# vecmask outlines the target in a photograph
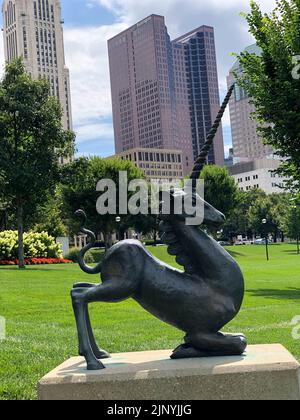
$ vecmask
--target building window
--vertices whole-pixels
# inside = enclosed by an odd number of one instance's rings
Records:
[[[37,11],[37,4],[35,0],[34,5],[34,16],[36,20],[38,18]]]

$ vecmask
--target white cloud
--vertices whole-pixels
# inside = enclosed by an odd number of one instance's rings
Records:
[[[222,121],[224,127],[226,127],[230,126],[230,116],[229,109],[228,106],[224,114]]]
[[[250,1],[246,0],[242,6],[242,0],[228,0],[224,1],[216,0],[185,0],[183,8],[182,0],[147,0],[142,2],[138,2],[135,0],[92,0],[97,3],[113,12],[124,22],[131,23],[142,18],[146,15],[154,13],[167,16],[174,15],[175,18],[174,23],[182,20],[182,14],[185,15],[189,14],[192,16],[198,13],[206,13],[208,10],[211,15],[221,14],[221,16],[224,12],[233,10],[240,11],[245,8],[246,5],[249,5]],[[263,10],[266,11],[270,10],[275,4],[275,0],[258,0],[258,3],[261,4]]]
[[[105,146],[110,148],[110,154],[112,154],[114,149],[114,137],[112,124],[101,121],[111,118],[112,111],[111,100],[109,68],[107,46],[107,40],[126,28],[123,23],[117,23],[113,25],[97,27],[65,28],[65,40],[66,62],[70,70],[72,101],[72,107],[74,126],[77,137],[77,144],[83,147],[88,146],[89,141],[91,145],[94,140],[99,139],[99,149],[94,152],[101,155],[101,150],[104,145],[103,140],[105,138]]]
[[[111,101],[108,60],[107,45],[107,40],[125,28],[123,23],[109,26],[95,27],[69,28],[65,28],[65,39],[66,63],[70,70],[71,82],[73,118],[75,126],[81,125],[99,118],[105,118],[111,116]]]
[[[92,140],[100,140],[101,138],[110,139],[113,137],[113,128],[112,124],[108,123],[92,123],[88,124],[85,124],[77,128],[78,141],[78,145]]]

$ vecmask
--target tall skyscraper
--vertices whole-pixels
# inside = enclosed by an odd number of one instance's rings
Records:
[[[186,169],[188,171],[192,170],[193,162],[195,161],[195,157],[193,147],[192,129],[191,122],[190,99],[188,81],[188,75],[186,70],[185,55],[185,49],[183,45],[172,43],[174,77],[175,83],[175,93],[177,117],[176,120],[176,131],[179,137],[179,145],[178,147],[189,152],[189,157],[183,156],[183,165]],[[191,164],[187,165],[187,158],[190,163]]]
[[[250,117],[255,111],[254,105],[250,103],[250,99],[246,91],[236,84],[234,94],[231,98],[229,105],[232,135],[233,149],[234,158],[242,160],[249,160],[262,159],[273,155],[273,149],[269,146],[264,145],[262,140],[258,134],[258,123]],[[227,79],[228,86],[230,86],[237,81],[233,73],[242,74],[242,69],[238,60],[232,68]],[[260,55],[260,50],[255,43],[244,50],[251,54]]]
[[[63,125],[65,129],[72,129],[72,120],[70,88],[69,71],[65,65],[65,61],[62,20],[61,15],[61,7],[60,0],[4,0],[2,8],[3,16],[3,26],[5,57],[6,61],[10,62],[15,58],[22,56],[27,70],[35,79],[46,77],[50,83],[51,89],[51,94],[60,100],[63,110]]]
[[[115,140],[117,154],[137,148],[170,149],[183,151],[183,174],[188,174],[211,126],[219,108],[219,97],[213,28],[203,27],[171,43],[163,16],[152,15],[108,41]],[[219,131],[216,141],[216,145],[209,159],[210,163],[224,164],[223,136]],[[197,49],[194,63],[194,36]]]
[[[206,26],[202,26],[173,41],[173,50],[176,52],[180,46],[184,49],[180,56],[180,60],[182,64],[182,71],[176,73],[176,78],[181,75],[184,78],[184,71],[187,85],[193,146],[194,158],[198,156],[215,119],[219,110],[220,102],[216,54],[214,31],[212,27]],[[224,145],[223,140],[222,127],[220,127],[214,141],[214,146],[211,151],[208,160],[209,163],[224,166]]]

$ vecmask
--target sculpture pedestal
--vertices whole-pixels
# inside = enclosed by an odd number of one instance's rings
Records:
[[[43,378],[38,385],[39,400],[158,400],[162,401],[179,400],[300,400],[299,369],[300,365],[282,345],[260,345],[248,347],[246,355],[239,357],[223,357],[196,359],[173,360],[169,358],[171,351],[155,351],[120,354],[115,354],[109,359],[103,361],[107,369],[99,371],[86,371],[84,360],[80,357],[70,359]]]

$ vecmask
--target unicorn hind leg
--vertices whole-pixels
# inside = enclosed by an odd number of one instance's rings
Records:
[[[185,338],[185,344],[180,346],[176,349],[174,351],[171,357],[172,359],[176,359],[196,357],[209,357],[232,356],[240,356],[246,351],[247,343],[245,336],[241,334],[239,335],[234,335],[218,333],[204,333],[200,332],[198,333],[188,334]]]

